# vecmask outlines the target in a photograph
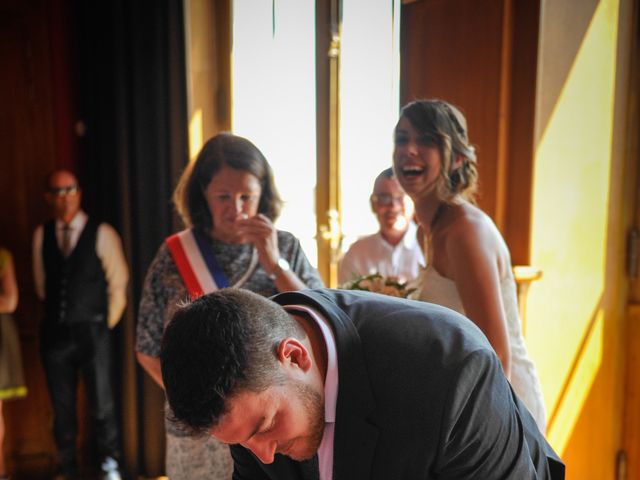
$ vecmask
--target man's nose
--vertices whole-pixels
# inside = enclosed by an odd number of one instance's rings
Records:
[[[404,209],[405,201],[404,197],[399,197],[394,196],[393,198],[392,196],[387,205],[387,209],[394,211],[399,211]]]
[[[398,198],[394,197],[391,202],[390,206],[392,210],[400,210],[404,209],[404,198]]]
[[[258,457],[261,462],[265,464],[269,464],[273,463],[277,445],[277,441],[250,441],[243,445],[254,453]]]

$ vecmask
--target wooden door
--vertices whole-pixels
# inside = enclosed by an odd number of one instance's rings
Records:
[[[529,216],[533,151],[533,130],[536,80],[539,1],[515,2],[507,0],[419,0],[403,5],[401,29],[401,62],[400,95],[402,105],[416,98],[439,98],[457,105],[464,113],[468,122],[470,140],[476,146],[479,162],[480,187],[478,205],[493,218],[510,246],[513,264],[527,264],[529,260]]]
[[[39,324],[42,317],[42,304],[35,294],[32,275],[31,238],[36,226],[50,216],[43,197],[45,175],[55,168],[64,167],[74,169],[77,160],[76,137],[74,130],[74,89],[72,84],[71,3],[60,0],[37,0],[26,2],[14,0],[0,0],[0,55],[2,59],[0,77],[0,194],[0,203],[3,207],[0,213],[0,243],[9,248],[14,256],[19,290],[19,304],[14,316],[19,330],[28,395],[25,399],[7,403],[4,409],[6,428],[5,452],[8,470],[31,476],[49,475],[56,465],[56,451],[52,436],[52,411],[39,352]],[[87,422],[82,420],[79,425],[80,463],[86,454]],[[78,409],[82,418],[86,417],[86,400],[80,387]]]
[[[640,479],[640,259],[638,255],[640,251],[640,172],[637,164],[631,171],[635,170],[635,194],[633,224],[629,231],[628,242],[629,250],[628,254],[629,291],[626,313],[626,345],[625,364],[627,368],[624,407],[623,438],[623,448],[618,455],[618,472],[626,472],[626,477],[619,477],[631,480]],[[636,159],[640,156],[636,146]]]
[[[511,249],[514,263],[530,263],[543,269],[542,278],[531,287],[527,305],[527,344],[541,376],[549,418],[548,438],[567,464],[567,478],[615,478],[618,458],[626,458],[628,478],[639,478],[640,385],[638,281],[633,279],[626,312],[624,308],[628,283],[624,273],[625,238],[631,221],[630,206],[638,194],[638,98],[637,49],[629,46],[638,39],[638,1],[628,0],[543,0],[539,2],[442,0],[420,0],[403,6],[403,25],[401,93],[403,103],[416,97],[441,97],[459,105],[468,116],[471,141],[477,145],[481,186],[479,205],[493,217]],[[637,63],[629,77],[629,64]]]
[[[5,450],[9,471],[46,472],[54,466],[55,450],[50,432],[51,410],[43,371],[40,361],[38,341],[38,323],[41,316],[40,303],[35,296],[31,271],[31,235],[36,226],[47,215],[41,191],[43,174],[54,167],[55,160],[52,121],[53,112],[51,84],[50,43],[47,5],[46,1],[20,2],[3,1],[0,16],[0,54],[2,69],[0,76],[0,173],[0,219],[1,243],[10,249],[14,257],[19,290],[19,305],[14,315],[20,335],[28,393],[26,399],[9,402],[5,405],[6,437]]]
[[[631,208],[629,225],[627,229],[627,267],[626,271],[629,281],[625,320],[626,351],[625,356],[626,373],[624,397],[623,447],[618,456],[618,477],[633,480],[640,479],[640,139],[637,134],[640,128],[640,2],[634,2],[635,9],[633,16],[630,75],[629,76],[630,99],[627,131],[629,136],[626,175],[630,187],[627,191],[628,201],[626,202]]]

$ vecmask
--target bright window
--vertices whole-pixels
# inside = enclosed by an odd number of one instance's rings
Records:
[[[233,85],[232,126],[234,133],[248,138],[265,154],[274,171],[277,186],[285,202],[282,214],[277,223],[279,229],[290,231],[300,239],[304,250],[312,264],[317,265],[315,201],[316,168],[315,29],[315,2],[311,0],[235,0],[233,4],[233,23],[232,78]]]
[[[398,119],[399,107],[399,31],[400,1],[386,0],[344,0],[343,5],[343,16],[341,60],[341,130],[340,135],[341,149],[340,153],[341,171],[341,203],[344,240],[343,250],[361,235],[377,232],[379,227],[369,205],[369,199],[376,176],[384,169],[392,165],[393,129]]]
[[[315,2],[311,0],[235,0],[233,4],[232,97],[232,126],[234,133],[247,137],[261,149],[273,167],[278,188],[286,203],[277,228],[293,232],[300,240],[312,264],[317,265],[315,198],[316,173]],[[341,34],[340,112],[342,223],[345,236],[344,249],[359,236],[376,231],[378,227],[369,207],[369,198],[375,177],[383,169],[391,165],[393,127],[397,119],[399,103],[399,24],[400,2],[392,0],[344,0]]]

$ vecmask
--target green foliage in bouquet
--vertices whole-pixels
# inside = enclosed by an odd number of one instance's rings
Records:
[[[361,290],[373,292],[397,297],[406,298],[417,289],[409,287],[408,282],[402,282],[396,277],[385,277],[378,273],[371,274],[358,277],[341,285],[341,289],[356,290]]]

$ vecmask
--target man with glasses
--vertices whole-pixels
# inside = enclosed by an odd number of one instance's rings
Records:
[[[418,276],[419,268],[425,265],[423,253],[416,236],[417,227],[413,221],[414,208],[411,200],[401,188],[390,167],[381,172],[375,180],[373,192],[370,198],[372,211],[376,216],[380,228],[377,233],[363,237],[352,244],[339,263],[339,282],[343,283],[360,276],[377,273],[385,277],[394,277],[403,282],[412,281]]]
[[[78,372],[83,375],[100,461],[103,480],[119,480],[120,438],[111,375],[111,345],[110,330],[119,322],[126,304],[126,287],[128,280],[128,270],[119,236],[109,224],[96,222],[81,209],[81,190],[74,174],[66,170],[56,170],[47,176],[45,199],[52,209],[53,218],[35,229],[33,241],[33,263],[36,292],[44,302],[45,314],[41,327],[41,353],[54,413],[54,433],[59,459],[59,470],[56,479],[74,478],[77,474],[76,453],[77,422],[76,401],[77,380]]]

